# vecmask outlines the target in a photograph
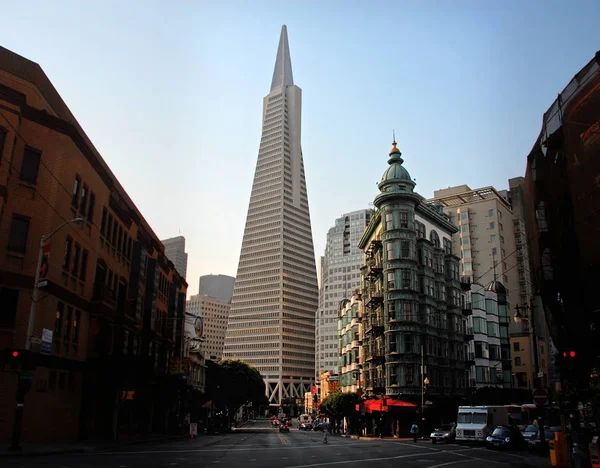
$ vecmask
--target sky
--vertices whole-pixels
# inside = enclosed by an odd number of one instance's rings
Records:
[[[492,185],[503,190],[509,178],[525,175],[526,158],[540,131],[543,114],[574,75],[600,50],[599,1],[389,1],[133,1],[36,1],[22,0],[3,4],[0,45],[39,63],[159,238],[185,235],[187,244],[189,295],[197,292],[199,275],[220,273],[235,276],[261,134],[262,100],[269,92],[281,26],[287,24],[295,84],[303,90],[302,143],[316,257],[323,256],[327,231],[342,213],[368,207],[378,192],[377,184],[386,168],[393,130],[407,167],[421,195],[430,198],[434,190],[467,183],[472,188]]]

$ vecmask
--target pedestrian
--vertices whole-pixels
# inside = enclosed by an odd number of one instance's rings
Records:
[[[419,429],[416,423],[413,423],[411,427],[410,432],[413,438],[415,444],[417,442],[418,434],[419,433]]]
[[[328,443],[328,437],[329,423],[325,420],[320,425],[323,431],[323,443]]]

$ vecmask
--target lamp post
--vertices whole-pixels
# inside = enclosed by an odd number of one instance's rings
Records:
[[[534,308],[533,303],[533,298],[530,296],[529,303],[525,306],[520,306],[518,305],[515,307],[516,311],[513,317],[516,324],[521,324],[525,321],[529,326],[530,340],[530,344],[533,349],[534,367],[534,389],[539,389],[542,385],[539,375],[540,372],[539,367],[539,362],[537,338],[535,331],[535,318],[533,315]],[[543,418],[538,418],[539,427],[538,431],[540,435],[540,441],[542,445],[545,443],[545,438],[543,422]],[[521,312],[521,310],[525,311],[529,311],[529,317],[524,316]]]
[[[425,377],[422,381],[421,403],[422,429],[422,437],[424,438],[425,417],[424,412],[424,399],[427,388],[427,387],[430,383],[429,377]]]
[[[31,347],[31,340],[35,323],[35,319],[37,304],[39,301],[39,289],[38,285],[40,278],[40,272],[43,253],[43,249],[47,241],[55,234],[65,226],[69,224],[75,224],[79,225],[83,223],[83,218],[77,217],[65,222],[48,235],[41,236],[37,265],[36,269],[32,295],[32,301],[30,311],[25,347],[28,351]]]

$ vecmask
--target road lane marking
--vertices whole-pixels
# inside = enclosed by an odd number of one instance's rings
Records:
[[[427,467],[428,468],[437,468],[448,465],[459,463],[463,463],[467,462],[476,461],[475,459],[464,461],[466,460],[458,460],[450,462],[446,462],[444,463],[431,466]]]
[[[282,444],[285,445],[287,444],[286,440],[280,435],[282,434],[277,433],[277,435]]]
[[[364,459],[356,459],[321,463],[300,465],[296,465],[284,467],[285,468],[305,468],[320,467],[336,465],[349,464],[364,462],[382,461],[400,459],[423,456],[422,452],[417,454],[401,455],[397,456],[383,457]],[[440,454],[444,452],[439,451],[435,454]]]
[[[509,465],[509,464],[505,462],[501,462],[493,460],[483,458],[475,457],[468,455],[460,453],[452,452],[445,452],[451,454],[456,453],[456,455],[474,460],[478,460],[487,462],[492,463],[504,465]]]
[[[521,455],[515,454],[508,452],[503,452],[503,454],[507,455],[524,459],[528,458],[526,457]],[[488,449],[475,447],[471,450],[484,450],[489,453],[489,451]]]

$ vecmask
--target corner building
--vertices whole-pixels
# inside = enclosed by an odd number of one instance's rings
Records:
[[[389,166],[379,184],[380,194],[373,200],[377,209],[358,246],[364,251],[365,264],[362,268],[362,298],[364,305],[362,348],[359,361],[362,365],[362,378],[367,396],[382,395],[416,401],[420,397],[424,378],[429,378],[427,396],[452,396],[466,393],[466,386],[464,322],[461,309],[461,286],[459,280],[459,258],[452,254],[452,236],[457,230],[441,207],[427,204],[424,198],[414,192],[415,184],[403,164],[403,160],[395,142],[389,156]],[[343,383],[347,386],[354,384],[346,378]]]
[[[270,93],[263,99],[263,120],[262,135],[234,289],[225,342],[223,357],[241,359],[256,367],[265,379],[267,396],[271,405],[279,406],[283,398],[303,398],[314,380],[315,364],[315,316],[318,304],[318,293],[316,269],[301,145],[301,89],[294,84],[286,29],[283,25]]]

